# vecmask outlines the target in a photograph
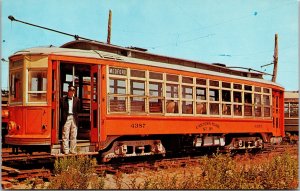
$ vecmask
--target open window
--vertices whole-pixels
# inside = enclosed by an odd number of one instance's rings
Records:
[[[44,104],[47,100],[46,93],[47,95],[47,70],[45,69],[40,70],[34,69],[29,69],[28,72],[28,102],[44,102]]]

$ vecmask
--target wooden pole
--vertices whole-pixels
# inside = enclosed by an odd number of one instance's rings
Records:
[[[107,44],[110,44],[111,40],[111,24],[112,16],[112,12],[113,11],[109,10],[109,14],[108,25],[108,29],[107,40]]]
[[[276,82],[277,75],[278,59],[278,34],[275,34],[275,43],[274,54],[273,58],[274,58],[273,64],[274,63],[273,73],[272,82]]]

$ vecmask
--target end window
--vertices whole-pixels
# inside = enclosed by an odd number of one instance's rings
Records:
[[[47,85],[47,72],[46,70],[42,71],[30,70],[28,72],[28,102],[45,102],[47,101],[46,97]]]

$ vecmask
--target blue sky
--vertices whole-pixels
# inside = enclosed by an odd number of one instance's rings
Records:
[[[1,0],[1,49],[1,57],[7,60],[10,55],[19,50],[31,47],[50,45],[59,46],[74,39],[70,37],[10,21],[7,17],[11,14],[17,19],[88,38],[105,42],[107,37],[108,10],[112,9],[112,31],[111,44],[123,46],[133,46],[147,48],[148,52],[210,63],[223,63],[229,66],[247,67],[271,73],[274,67],[270,66],[261,70],[261,66],[272,62],[274,50],[274,35],[278,32],[279,40],[279,64],[277,82],[288,90],[298,90],[299,86],[298,31],[298,12],[299,8],[297,0],[162,0],[65,0]],[[1,61],[1,88],[8,88],[8,63]]]

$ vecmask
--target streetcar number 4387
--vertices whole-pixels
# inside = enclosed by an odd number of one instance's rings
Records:
[[[145,128],[145,125],[147,124],[135,123],[130,125],[132,126],[130,127],[135,128]]]

